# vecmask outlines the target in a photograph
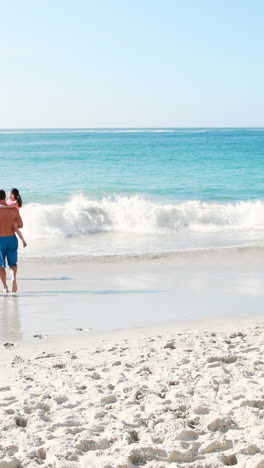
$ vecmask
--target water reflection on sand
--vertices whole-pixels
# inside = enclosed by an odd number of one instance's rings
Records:
[[[26,263],[21,270],[19,297],[0,296],[0,342],[6,341],[35,340],[34,335],[56,336],[76,334],[76,330],[84,329],[97,331],[146,326],[165,323],[197,320],[227,316],[250,316],[262,314],[264,305],[264,271],[242,271],[185,271],[173,265],[156,263],[141,262],[133,264],[98,265],[88,264],[64,264],[52,265],[52,271],[49,264],[41,264],[34,268]],[[71,276],[64,276],[66,272],[70,272]]]
[[[0,319],[0,340],[12,340],[17,341],[22,339],[23,337],[21,329],[20,315],[19,306],[19,298],[11,296],[4,296],[1,298]]]

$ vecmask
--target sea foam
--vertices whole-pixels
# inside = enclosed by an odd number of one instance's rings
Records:
[[[68,237],[108,232],[156,234],[169,233],[184,231],[209,233],[214,232],[229,231],[244,232],[248,230],[258,231],[263,230],[264,222],[264,201],[254,201],[231,203],[211,203],[195,200],[178,203],[162,203],[139,196],[111,196],[98,200],[86,198],[82,195],[72,197],[69,201],[62,205],[32,203],[25,205],[21,212],[25,224],[24,232],[27,238],[44,239],[50,239],[60,237]]]

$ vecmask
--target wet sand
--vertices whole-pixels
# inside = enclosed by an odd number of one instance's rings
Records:
[[[98,263],[60,260],[36,260],[24,259],[19,265],[19,292],[17,297],[0,297],[0,340],[7,341],[32,340],[35,334],[54,336],[77,334],[76,328],[90,329],[94,331],[130,328],[227,316],[251,316],[261,314],[264,308],[263,292],[264,288],[264,274],[260,267],[250,269],[245,262],[244,270],[239,267],[231,269],[229,265],[188,264],[182,265],[178,262],[140,261]]]

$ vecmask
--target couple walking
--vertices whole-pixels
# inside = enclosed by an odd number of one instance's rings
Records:
[[[22,204],[21,198],[17,189],[12,189],[10,193],[10,199],[6,202],[6,194],[4,190],[0,190],[0,277],[3,287],[3,291],[6,295],[9,292],[6,280],[6,259],[10,269],[11,277],[11,289],[12,293],[17,293],[17,283],[16,279],[17,269],[17,258],[18,240],[15,233],[20,237],[25,248],[26,243],[20,230],[23,226],[23,222],[19,213],[19,208]]]

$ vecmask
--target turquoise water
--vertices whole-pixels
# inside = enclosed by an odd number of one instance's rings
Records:
[[[264,199],[264,129],[205,129],[159,130],[136,130],[58,131],[4,131],[0,132],[0,149],[2,173],[2,185],[7,188],[17,186],[21,189],[26,202],[64,200],[76,192],[91,196],[100,196],[113,193],[139,194],[173,200],[189,200],[193,199],[227,201]]]
[[[26,205],[22,211],[25,222],[25,232],[32,242],[27,252],[34,254],[39,250],[44,254],[53,247],[59,253],[58,239],[62,237],[66,240],[61,252],[94,254],[150,251],[211,246],[256,243],[262,241],[264,221],[264,129],[166,129],[34,130],[0,130],[1,187],[7,190],[12,186],[19,187]],[[111,246],[105,247],[106,240],[111,242]],[[44,243],[38,243],[41,238]]]

